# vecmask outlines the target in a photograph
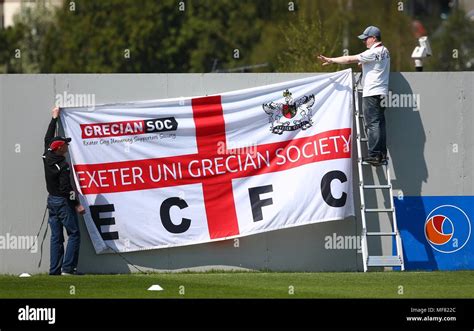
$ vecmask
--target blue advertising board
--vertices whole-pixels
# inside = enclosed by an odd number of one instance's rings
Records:
[[[474,196],[406,196],[401,199],[397,198],[394,199],[399,230],[401,234],[406,270],[459,270],[474,269],[474,243],[472,237],[472,221],[474,217]]]

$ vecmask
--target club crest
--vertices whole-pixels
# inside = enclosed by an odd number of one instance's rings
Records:
[[[283,97],[285,98],[284,103],[280,103],[272,102],[263,104],[262,107],[265,112],[269,117],[269,122],[271,125],[270,130],[272,133],[281,135],[283,132],[290,131],[294,131],[300,129],[305,130],[313,125],[312,116],[312,106],[314,105],[315,99],[314,94],[309,95],[294,99],[292,98],[292,94],[288,89],[283,92]]]

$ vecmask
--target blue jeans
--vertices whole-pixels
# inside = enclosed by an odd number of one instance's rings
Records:
[[[63,272],[72,272],[76,269],[78,262],[80,243],[80,234],[78,220],[73,201],[63,197],[48,195],[47,204],[49,212],[49,217],[48,222],[51,229],[50,268],[49,275],[59,275]],[[65,255],[64,252],[64,239],[63,228],[65,228],[68,235],[68,241]]]
[[[382,96],[378,95],[374,96],[363,97],[362,105],[365,123],[368,139],[368,157],[386,157],[387,153],[386,140],[386,129],[384,112],[386,108],[381,106]]]

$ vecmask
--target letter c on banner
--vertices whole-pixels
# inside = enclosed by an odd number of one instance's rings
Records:
[[[176,206],[182,209],[189,207],[185,200],[181,199],[178,197],[172,197],[163,201],[160,208],[160,215],[162,223],[166,230],[170,232],[176,234],[186,232],[189,228],[191,224],[191,220],[187,218],[182,218],[181,223],[178,225],[174,224],[171,220],[170,214],[170,210],[172,206]]]
[[[336,199],[332,194],[331,189],[331,184],[334,179],[338,179],[342,183],[347,182],[347,177],[342,171],[334,170],[336,171],[331,171],[324,175],[321,181],[321,193],[324,200],[329,206],[334,207],[341,207],[345,205],[347,198],[347,193],[343,192],[340,198]]]

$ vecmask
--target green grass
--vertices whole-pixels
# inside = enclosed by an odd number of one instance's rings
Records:
[[[290,273],[268,272],[222,272],[200,273],[162,273],[146,274],[65,276],[34,275],[28,278],[20,278],[16,276],[0,276],[0,298],[474,298],[474,271],[458,271],[454,272],[382,272],[360,273]],[[147,290],[152,284],[159,284],[165,290],[157,292]],[[179,295],[180,286],[184,286],[185,294]],[[75,295],[70,294],[71,286],[75,286]],[[294,290],[294,295],[289,294],[291,285]],[[399,295],[401,285],[404,293]]]

